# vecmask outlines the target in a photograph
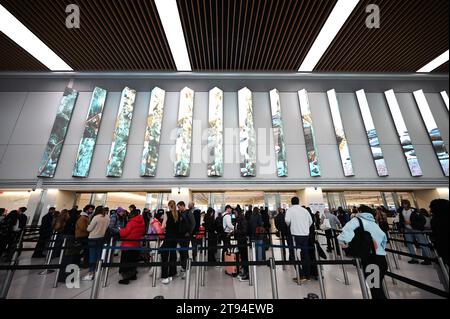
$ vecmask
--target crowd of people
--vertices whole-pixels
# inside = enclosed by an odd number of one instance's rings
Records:
[[[316,230],[323,229],[327,238],[327,250],[361,258],[364,270],[369,263],[379,265],[382,278],[387,271],[386,248],[390,227],[387,221],[388,211],[383,207],[372,208],[363,204],[348,211],[340,207],[336,210],[313,213],[309,207],[301,206],[299,198],[293,197],[289,209],[279,208],[273,218],[273,229],[268,208],[249,207],[245,210],[238,205],[234,207],[227,205],[222,213],[210,208],[204,213],[191,202],[186,206],[185,202],[169,201],[166,209],[151,211],[145,208],[141,211],[134,205],[130,205],[127,210],[121,207],[111,211],[108,207],[87,205],[81,211],[76,207],[59,211],[53,207],[42,217],[38,240],[32,258],[44,258],[50,244],[54,241],[53,256],[58,258],[65,242],[63,263],[77,263],[83,268],[88,268],[88,272],[82,279],[88,281],[93,280],[97,263],[101,257],[103,244],[112,240],[113,246],[121,245],[120,259],[125,266],[118,269],[121,275],[120,284],[128,284],[137,278],[137,267],[129,266],[138,263],[143,256],[139,248],[147,245],[143,238],[161,238],[161,262],[169,264],[161,268],[161,282],[168,285],[177,277],[184,278],[190,250],[194,261],[198,253],[197,249],[205,236],[208,241],[207,258],[210,263],[233,254],[241,261],[247,262],[249,241],[256,241],[256,261],[265,260],[274,229],[281,241],[283,258],[290,261],[301,260],[302,264],[297,267],[299,275],[292,280],[302,282],[317,279],[317,269],[310,264],[316,259],[315,248],[324,259],[326,255],[316,240]],[[431,202],[429,210],[413,208],[408,200],[403,200],[394,220],[393,230],[403,233],[410,255],[417,255],[414,243],[418,243],[423,257],[430,257],[430,251],[424,231],[429,230],[435,249],[448,266],[448,200],[438,199]],[[27,225],[26,208],[22,207],[9,213],[4,209],[0,209],[0,254],[7,260],[11,260],[20,232]],[[249,281],[249,267],[244,265],[234,273],[239,281]],[[385,298],[382,289],[373,288],[372,293],[373,298]],[[371,240],[363,247],[368,238],[361,235],[365,232],[370,234]],[[426,258],[421,264],[427,265],[431,262]],[[419,263],[413,257],[409,264]],[[66,277],[61,271],[61,282]],[[52,234],[56,234],[55,240],[51,242]],[[181,267],[175,266],[177,261],[181,262]],[[218,256],[219,248],[223,253]],[[300,249],[300,256],[295,255]]]

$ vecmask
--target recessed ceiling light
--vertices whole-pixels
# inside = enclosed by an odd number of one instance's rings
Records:
[[[339,0],[328,18],[299,69],[299,72],[309,72],[313,71],[315,67],[344,24],[359,2],[359,0]]]
[[[167,39],[178,71],[192,71],[183,31],[180,17],[177,5],[176,0],[155,0],[155,2],[165,33]]]
[[[420,73],[426,73],[430,72],[434,70],[443,64],[449,61],[449,50],[448,50],[442,54],[438,57],[423,67],[416,72]]]
[[[53,71],[72,71],[73,69],[67,64],[26,27],[5,8],[0,4],[0,31],[2,32],[48,68]]]

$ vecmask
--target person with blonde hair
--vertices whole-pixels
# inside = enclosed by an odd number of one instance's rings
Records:
[[[163,263],[171,262],[175,263],[177,260],[177,253],[175,250],[177,247],[177,243],[176,239],[178,232],[179,215],[177,211],[176,201],[171,200],[168,204],[168,211],[164,213],[162,227],[165,232],[165,235],[163,243],[160,247],[164,250],[161,253],[161,258]],[[169,284],[177,274],[177,269],[176,265],[163,265],[162,268],[162,274],[161,276],[163,284]]]

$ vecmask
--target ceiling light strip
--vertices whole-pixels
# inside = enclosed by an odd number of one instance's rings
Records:
[[[446,91],[443,91],[440,93],[445,104],[448,110],[449,110],[449,97]]]
[[[178,71],[192,71],[185,39],[180,17],[177,5],[176,0],[155,0],[156,5],[171,51],[174,60]]]
[[[299,69],[299,72],[312,72],[342,27],[359,2],[359,0],[339,0],[328,18]]]
[[[419,73],[427,73],[431,72],[439,67],[445,63],[449,61],[449,50],[448,50],[442,54],[426,65],[417,71]]]
[[[73,69],[67,64],[36,36],[5,8],[0,4],[0,31],[2,32],[17,44],[52,71],[73,71]]]

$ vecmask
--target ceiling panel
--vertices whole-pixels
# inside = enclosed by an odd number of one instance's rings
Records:
[[[449,62],[447,62],[445,63],[433,71],[433,73],[447,73],[448,75],[449,71]]]
[[[76,71],[164,70],[175,70],[175,65],[153,0],[75,0],[0,0],[0,3],[26,26],[68,64]],[[67,29],[65,22],[67,14],[65,12],[66,6],[73,3],[80,6],[80,28]]]
[[[8,37],[4,33],[0,32],[0,71],[48,71],[48,69],[42,64]]]
[[[397,1],[387,0],[362,0],[349,18],[316,67],[315,71],[352,72],[414,72],[449,49],[449,0],[401,0]],[[365,22],[368,14],[364,8],[372,3],[376,3],[380,9],[381,24],[379,29],[368,29]]]
[[[297,71],[334,6],[337,0],[279,0],[275,1],[271,0],[178,0],[178,5],[193,70],[256,70]]]

